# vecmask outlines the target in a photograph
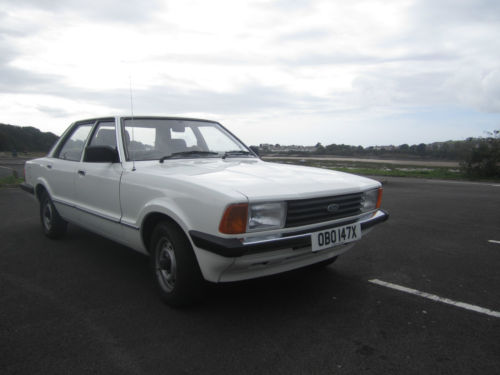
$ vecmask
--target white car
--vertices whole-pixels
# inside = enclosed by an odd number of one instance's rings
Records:
[[[50,239],[64,235],[68,221],[150,256],[152,268],[162,298],[170,305],[177,306],[191,302],[199,295],[205,280],[216,283],[237,281],[270,275],[315,264],[328,265],[346,251],[372,227],[388,218],[388,214],[380,208],[382,190],[380,182],[354,175],[322,169],[265,162],[219,123],[205,120],[167,117],[117,117],[87,119],[73,123],[46,156],[26,162],[24,190],[34,194],[40,204],[40,217],[44,232]]]

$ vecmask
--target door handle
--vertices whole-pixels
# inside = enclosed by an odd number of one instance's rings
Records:
[[[86,172],[83,170],[78,170],[78,174],[82,176],[85,176]]]

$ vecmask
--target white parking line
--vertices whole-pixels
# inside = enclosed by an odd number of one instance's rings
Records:
[[[494,240],[490,240],[487,242],[498,244],[500,244],[500,241]]]
[[[446,184],[463,185],[473,185],[497,187],[500,187],[500,184],[494,184],[486,182],[480,182],[462,181],[442,180],[437,180],[439,179],[433,180],[424,179],[420,180],[416,180],[418,181],[428,183]]]
[[[438,302],[440,302],[483,314],[498,318],[500,318],[500,312],[465,303],[452,300],[447,298],[439,297],[439,296],[423,292],[413,289],[382,281],[377,279],[373,279],[368,282],[375,284],[407,293],[432,300]]]

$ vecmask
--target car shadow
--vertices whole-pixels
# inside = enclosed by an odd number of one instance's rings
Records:
[[[353,298],[353,295],[362,294],[366,286],[356,275],[352,275],[343,271],[341,257],[334,265],[323,267],[310,267],[252,280],[218,284],[206,282],[202,297],[194,304],[181,310],[207,313],[211,311],[218,311],[222,308],[237,311],[244,310],[246,314],[260,313],[264,310],[289,309],[301,306],[316,306],[341,300],[345,301]],[[90,296],[86,297],[100,299],[104,304],[104,297],[120,303],[143,304],[146,299],[152,299],[146,303],[151,306],[158,304],[163,305],[156,291],[156,287],[150,270],[148,257],[133,250],[81,228],[71,225],[67,236],[63,241],[66,248],[71,244],[71,254],[79,258],[81,270],[92,266],[93,278],[100,280],[103,290],[109,289],[102,298]],[[134,298],[133,293],[137,293]]]
[[[327,267],[310,267],[252,280],[219,284],[208,284],[207,292],[202,301],[202,308],[209,308],[214,305],[227,307],[244,307],[246,312],[250,314],[252,310],[260,311],[264,308],[275,309],[279,307],[285,308],[299,305],[308,306],[320,304],[325,301],[329,301],[345,298],[351,294],[346,291],[352,290],[353,284],[357,283],[356,279],[344,274],[341,270],[336,269],[334,264]]]

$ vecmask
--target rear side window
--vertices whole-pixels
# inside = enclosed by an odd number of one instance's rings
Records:
[[[92,124],[82,124],[75,128],[72,133],[70,137],[66,139],[66,140],[59,152],[58,158],[71,161],[80,161],[84,146],[87,138],[92,128]]]

